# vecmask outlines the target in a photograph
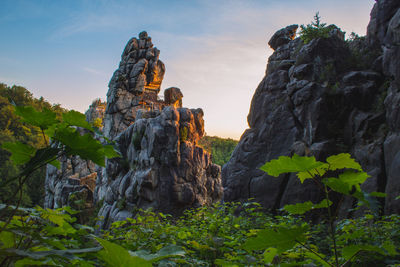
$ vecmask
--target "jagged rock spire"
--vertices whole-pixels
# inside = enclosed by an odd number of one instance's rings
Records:
[[[107,96],[107,103],[104,133],[107,137],[112,139],[134,122],[137,110],[146,106],[152,109],[161,109],[161,106],[155,104],[165,72],[165,67],[163,63],[159,58],[160,52],[153,44],[146,31],[140,32],[138,38],[134,37],[129,40],[122,54],[119,67],[114,73],[110,81]]]

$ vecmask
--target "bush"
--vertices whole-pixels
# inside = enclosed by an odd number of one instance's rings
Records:
[[[319,13],[318,11],[314,17],[314,21],[310,23],[312,24],[302,25],[300,26],[301,30],[300,33],[300,37],[303,41],[306,44],[310,42],[312,40],[318,38],[327,38],[329,37],[329,33],[334,27],[334,25],[332,25],[326,26],[326,23],[321,23]]]

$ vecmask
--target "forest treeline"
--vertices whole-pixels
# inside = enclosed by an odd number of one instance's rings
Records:
[[[230,158],[233,151],[238,143],[238,142],[239,141],[228,138],[222,138],[215,136],[209,136],[205,135],[199,142],[200,147],[201,146],[210,153],[212,154],[212,159],[213,163],[217,164],[222,166],[229,161]]]
[[[42,133],[39,128],[21,122],[17,115],[15,115],[13,105],[31,106],[38,110],[42,110],[46,108],[55,112],[59,117],[65,110],[58,104],[52,105],[42,97],[38,98],[33,97],[33,94],[23,87],[14,85],[15,86],[9,86],[0,82],[0,143],[18,141],[28,144],[36,148],[42,148],[45,144]],[[32,174],[32,176],[23,187],[23,196],[21,205],[25,207],[32,207],[36,205],[42,205],[44,199],[45,189],[44,185],[45,177],[45,166]],[[20,172],[20,168],[13,164],[10,159],[10,153],[0,147],[0,183],[15,176]],[[0,203],[4,203],[9,197],[12,191],[11,189],[16,187],[16,181],[0,188]]]

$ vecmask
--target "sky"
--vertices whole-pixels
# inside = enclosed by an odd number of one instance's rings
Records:
[[[67,1],[49,0],[0,0],[0,83],[24,86],[36,97],[42,96],[51,103],[58,103],[66,108],[85,112],[95,98],[105,100],[109,81],[118,66],[122,52],[128,40],[145,29],[152,38],[153,44],[161,51],[160,58],[167,68],[162,85],[162,90],[172,86],[179,87],[183,93],[183,107],[203,108],[206,134],[238,139],[248,126],[247,117],[252,97],[257,86],[265,74],[267,59],[273,52],[266,43],[277,30],[292,24],[309,24],[318,10],[323,22],[336,25],[349,34],[354,31],[361,36],[365,34],[374,0],[189,0],[147,1],[131,0],[71,0]]]

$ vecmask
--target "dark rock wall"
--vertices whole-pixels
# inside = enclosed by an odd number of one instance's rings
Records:
[[[139,117],[128,129],[120,134],[116,139],[123,158],[108,160],[106,170],[110,182],[107,187],[103,205],[99,213],[102,218],[101,228],[107,228],[112,222],[133,216],[138,208],[146,209],[150,207],[162,212],[172,214],[180,214],[185,208],[194,207],[210,204],[221,199],[222,195],[222,184],[220,174],[220,166],[212,164],[209,153],[196,145],[204,133],[203,113],[201,109],[194,109],[167,107],[160,112],[148,112]]]
[[[357,38],[352,41],[344,41],[342,33],[337,29],[332,30],[329,38],[313,40],[305,45],[299,38],[294,39],[293,30],[297,25],[292,25],[277,32],[269,43],[275,50],[269,59],[265,76],[256,90],[252,100],[248,118],[249,128],[243,134],[230,160],[223,168],[222,173],[225,201],[246,200],[253,197],[267,208],[279,208],[286,204],[309,200],[318,201],[321,197],[318,188],[311,182],[306,181],[302,186],[294,175],[288,175],[277,178],[271,177],[258,169],[266,162],[283,155],[313,155],[322,160],[331,155],[343,152],[350,152],[371,176],[363,186],[366,191],[376,191],[385,192],[389,195],[383,203],[385,213],[400,212],[400,201],[394,199],[400,192],[400,112],[400,94],[399,90],[400,72],[400,1],[378,1],[371,13],[371,20],[366,38]],[[344,206],[350,209],[355,203],[346,199]]]

